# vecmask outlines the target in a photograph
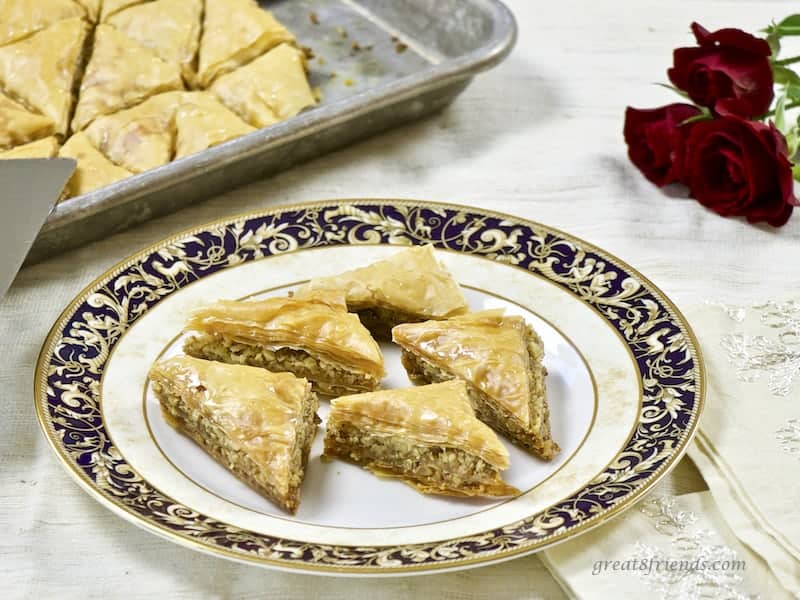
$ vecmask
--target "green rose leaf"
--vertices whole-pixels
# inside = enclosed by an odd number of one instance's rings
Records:
[[[800,76],[794,71],[782,65],[773,65],[773,74],[775,83],[784,85],[787,84],[795,84],[800,85]]]
[[[789,36],[795,36],[800,35],[800,14],[795,14],[787,17],[778,23],[768,26],[765,31],[770,35],[774,35],[778,37]]]
[[[800,83],[792,83],[786,85],[784,90],[788,98],[794,102],[800,101]]]
[[[800,76],[795,71],[783,66],[775,64],[773,67],[773,75],[776,84],[784,86],[784,91],[787,97],[794,101],[800,100]]]

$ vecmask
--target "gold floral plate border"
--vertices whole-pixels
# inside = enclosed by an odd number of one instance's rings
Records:
[[[319,573],[365,575],[431,572],[494,562],[537,551],[600,525],[632,505],[678,462],[695,433],[705,398],[704,368],[697,340],[680,311],[654,284],[621,260],[576,237],[538,223],[487,210],[437,202],[385,199],[346,199],[284,206],[221,220],[187,230],[151,246],[112,267],[81,291],[60,315],[44,342],[35,373],[34,394],[39,423],[56,456],[84,489],[112,511],[142,527],[186,546],[232,559],[291,570]],[[574,494],[525,519],[469,537],[405,546],[338,546],[275,538],[217,521],[166,496],[143,479],[115,448],[103,422],[100,384],[104,366],[118,340],[137,319],[160,300],[203,277],[245,262],[313,247],[361,244],[418,244],[431,243],[439,249],[470,254],[505,263],[552,282],[592,308],[616,331],[632,356],[641,377],[642,400],[639,418],[619,455]]]

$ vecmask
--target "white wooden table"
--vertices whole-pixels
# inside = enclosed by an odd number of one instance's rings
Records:
[[[5,598],[148,597],[155,593],[171,598],[417,598],[446,596],[452,599],[561,598],[561,591],[535,556],[473,571],[416,578],[359,581],[288,575],[231,563],[195,553],[151,535],[112,515],[80,490],[56,462],[36,425],[31,392],[35,359],[48,328],[68,300],[97,275],[128,254],[175,231],[222,216],[287,202],[338,197],[403,197],[435,199],[497,209],[553,225],[599,245],[640,269],[681,306],[713,298],[736,302],[781,295],[800,282],[800,211],[783,230],[754,227],[736,219],[722,219],[689,200],[669,197],[646,182],[627,161],[621,134],[624,106],[649,107],[674,101],[670,93],[649,83],[664,80],[674,46],[691,43],[687,25],[694,19],[711,29],[732,25],[752,31],[797,9],[796,3],[728,0],[679,1],[633,0],[615,2],[508,0],[521,25],[518,46],[504,65],[480,77],[450,109],[421,123],[382,136],[115,237],[24,270],[0,305],[0,386],[3,412],[0,424],[0,574]],[[705,487],[692,465],[684,461],[663,484],[663,491],[682,493]]]

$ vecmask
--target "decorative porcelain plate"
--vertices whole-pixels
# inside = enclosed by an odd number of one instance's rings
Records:
[[[297,205],[223,220],[172,237],[118,264],[81,292],[59,317],[44,344],[36,373],[35,402],[43,431],[65,467],[92,496],[124,518],[179,543],[228,558],[294,571],[364,575],[416,573],[481,565],[540,550],[596,526],[630,506],[679,460],[695,431],[704,396],[703,368],[696,341],[679,311],[654,285],[619,259],[570,235],[523,219],[460,206],[416,201],[356,200]],[[438,256],[464,288],[472,310],[502,307],[529,320],[544,340],[553,436],[563,450],[550,464],[508,445],[512,464],[504,479],[524,492],[514,499],[464,499],[423,495],[400,481],[381,479],[352,464],[320,461],[323,432],[317,433],[297,514],[290,517],[237,479],[164,422],[146,376],[156,358],[180,352],[182,326],[189,310],[215,299],[283,295],[312,277],[330,275],[388,257],[402,245],[433,243]],[[383,345],[388,374],[383,387],[410,386],[396,348]],[[320,413],[324,423],[328,404],[323,400]]]

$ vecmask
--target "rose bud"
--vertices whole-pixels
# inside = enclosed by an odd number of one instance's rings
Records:
[[[690,127],[681,125],[686,120],[701,113],[698,108],[687,104],[672,104],[660,108],[644,110],[627,107],[625,116],[624,137],[628,147],[628,154],[631,161],[647,178],[659,187],[681,179],[680,162],[675,160],[686,132]]]
[[[669,79],[678,88],[688,94],[695,103],[705,106],[722,115],[734,115],[746,118],[759,117],[767,112],[773,99],[773,75],[769,59],[771,51],[766,41],[737,29],[722,29],[711,33],[696,23],[692,23],[692,30],[700,47],[676,48],[673,57],[673,67],[668,70]]]
[[[721,117],[713,120],[697,122],[691,129],[685,144],[682,158],[684,182],[689,187],[690,195],[705,206],[724,216],[745,216],[750,223],[764,222],[777,227],[786,223],[798,202],[794,195],[792,165],[787,156],[786,140],[774,125],[744,120],[737,117]]]

